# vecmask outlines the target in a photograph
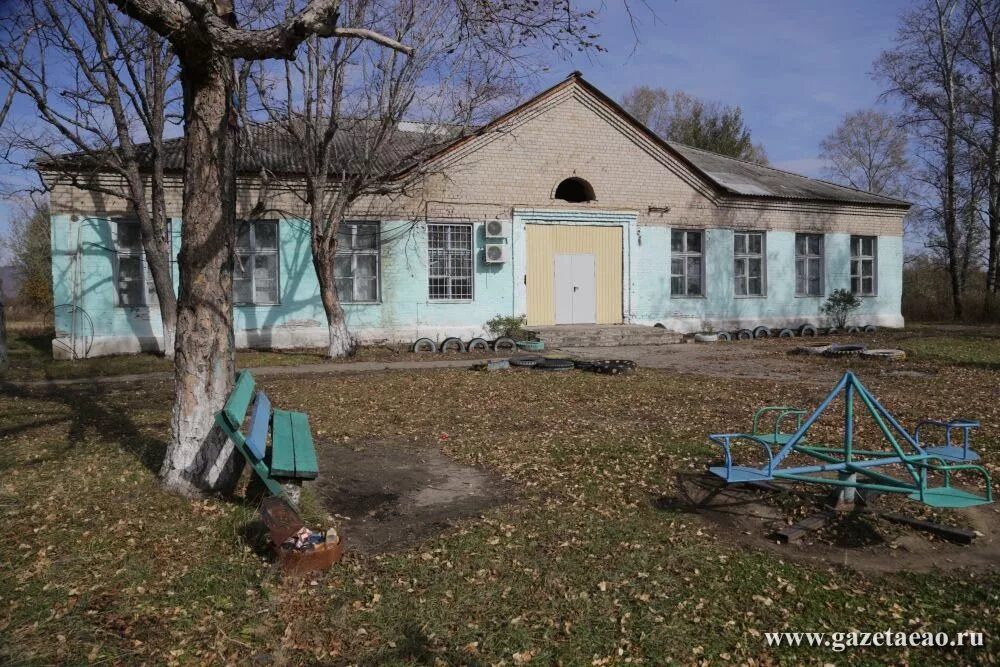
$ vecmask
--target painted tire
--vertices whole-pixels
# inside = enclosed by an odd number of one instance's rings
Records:
[[[594,362],[589,370],[598,374],[613,375],[620,375],[629,374],[635,371],[637,366],[632,360],[602,360]]]
[[[861,327],[856,326],[852,326],[847,328],[847,333],[850,334],[858,334],[862,332],[862,331]]]
[[[800,337],[813,337],[817,336],[818,332],[817,327],[811,324],[807,323],[800,326],[799,333]]]
[[[861,352],[862,357],[892,361],[901,361],[906,359],[906,354],[903,350],[895,349],[872,349]]]
[[[781,338],[792,338],[796,335],[793,330],[788,328],[784,328],[779,332],[778,337]]]
[[[442,341],[439,349],[441,353],[461,353],[466,351],[466,346],[458,337],[450,337]]]
[[[414,342],[411,351],[415,353],[432,353],[438,351],[438,346],[431,338],[421,338]]]
[[[528,368],[536,366],[544,358],[537,356],[520,356],[510,357],[509,362],[511,366]]]
[[[869,324],[863,327],[863,331],[866,333],[874,333],[877,331],[877,327],[874,325]]]
[[[747,329],[741,329],[736,332],[735,336],[737,340],[750,340],[753,338],[753,334],[751,330]]]
[[[718,334],[712,333],[697,333],[693,335],[695,341],[704,343],[715,342],[719,340]]]
[[[862,345],[835,345],[837,344],[829,346],[831,347],[823,354],[830,356],[852,356],[861,354],[866,350],[866,346]]]
[[[490,347],[489,342],[482,338],[474,338],[467,344],[466,348],[468,352],[490,352]]]
[[[827,329],[825,335],[833,336],[834,335],[839,335],[841,332],[838,328],[834,327],[830,327],[832,328]]]
[[[732,336],[729,332],[721,331],[716,334],[719,341],[732,341]]]
[[[757,326],[753,331],[753,338],[758,339],[769,338],[771,334],[770,329],[764,326]]]
[[[505,353],[511,353],[517,350],[516,342],[512,338],[506,337],[500,337],[493,342],[493,348],[494,352]]]
[[[544,341],[518,341],[516,344],[519,349],[526,351],[540,351],[544,350]]]
[[[575,369],[575,364],[573,360],[569,359],[559,359],[545,358],[538,361],[534,367],[537,370],[552,371],[566,371]]]
[[[796,348],[796,352],[807,355],[821,355],[826,353],[832,346],[827,343],[819,343],[815,344],[807,345]]]

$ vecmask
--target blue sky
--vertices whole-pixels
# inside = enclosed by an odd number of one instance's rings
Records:
[[[567,60],[554,59],[541,85],[556,83],[575,69],[616,100],[633,85],[646,84],[680,90],[741,107],[755,140],[763,144],[774,166],[809,175],[819,175],[818,145],[847,112],[874,105],[883,88],[871,79],[872,61],[891,43],[898,16],[909,3],[901,0],[648,0],[657,18],[641,7],[641,0],[632,0],[639,25],[636,37],[620,0],[585,0],[603,11],[597,27],[607,53],[580,56]],[[0,236],[4,235],[14,207],[0,201]],[[24,179],[24,175],[0,166],[0,180]]]

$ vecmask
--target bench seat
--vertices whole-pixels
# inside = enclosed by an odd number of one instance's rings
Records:
[[[287,495],[281,485],[315,479],[319,475],[315,449],[306,413],[272,409],[270,400],[263,391],[255,391],[255,380],[247,369],[240,373],[223,409],[216,416],[216,421],[274,496]],[[242,429],[252,397],[254,401],[245,436]]]

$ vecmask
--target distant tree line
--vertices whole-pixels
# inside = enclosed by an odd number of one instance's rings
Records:
[[[821,146],[821,155],[828,163],[827,175],[832,179],[860,189],[905,199],[915,204],[907,223],[909,238],[919,241],[921,249],[908,258],[904,276],[904,316],[919,319],[997,319],[1000,314],[1000,79],[1000,0],[919,0],[901,16],[893,45],[882,53],[874,64],[874,77],[885,85],[884,98],[901,104],[900,114],[869,110],[849,114]]]
[[[766,165],[769,161],[762,145],[753,141],[750,130],[745,123],[740,106],[728,106],[718,102],[704,100],[683,91],[671,92],[664,88],[643,85],[632,88],[622,97],[622,106],[634,117],[663,139],[718,153],[743,160]]]

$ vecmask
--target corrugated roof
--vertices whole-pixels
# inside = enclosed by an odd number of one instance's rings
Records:
[[[669,146],[679,153],[707,178],[729,193],[742,196],[819,201],[827,201],[908,207],[908,202],[859,190],[718,154],[675,142],[667,142]]]
[[[237,171],[245,173],[256,173],[263,169],[276,173],[288,174],[303,173],[305,165],[303,155],[297,142],[284,130],[276,125],[256,125],[248,128],[237,157]],[[395,172],[400,165],[416,160],[422,155],[452,141],[459,132],[454,128],[408,122],[400,124],[393,137],[382,148],[371,166],[377,172]],[[334,138],[332,171],[354,173],[352,168],[367,161],[365,153],[371,143],[367,128],[361,123],[352,123],[338,130]],[[70,153],[38,161],[40,168],[92,168],[98,165],[86,153]],[[182,171],[184,164],[184,138],[164,140],[164,168],[168,171]],[[151,165],[152,159],[149,143],[137,146],[141,163],[147,166]]]

